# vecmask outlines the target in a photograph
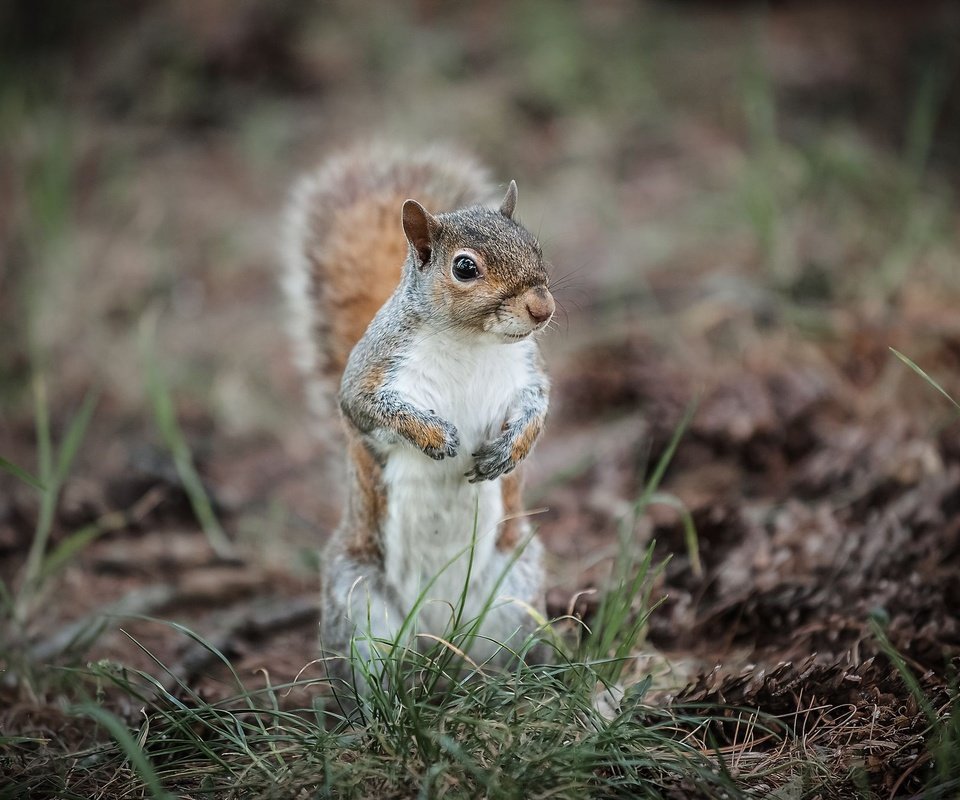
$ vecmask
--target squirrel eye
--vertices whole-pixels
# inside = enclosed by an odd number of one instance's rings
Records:
[[[459,255],[454,259],[452,272],[457,281],[464,282],[477,279],[480,274],[476,263],[470,256],[464,255]]]

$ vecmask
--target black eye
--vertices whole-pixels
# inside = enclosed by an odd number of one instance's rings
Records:
[[[455,278],[459,281],[464,282],[477,279],[480,274],[476,263],[470,256],[464,255],[459,255],[454,259],[452,272]]]

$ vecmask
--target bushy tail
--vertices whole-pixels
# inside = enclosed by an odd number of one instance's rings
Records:
[[[298,365],[306,375],[309,405],[320,414],[330,412],[350,352],[380,307],[387,301],[397,285],[408,249],[400,221],[402,202],[412,196],[434,214],[476,204],[496,202],[496,194],[485,170],[469,157],[450,149],[434,147],[413,151],[381,146],[368,146],[339,154],[296,183],[287,209],[283,236],[285,269],[283,286],[287,301],[289,326]]]

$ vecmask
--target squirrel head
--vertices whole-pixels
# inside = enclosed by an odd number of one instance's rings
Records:
[[[517,342],[548,325],[555,309],[554,300],[548,288],[549,280],[537,239],[513,218],[517,197],[516,183],[512,181],[498,210],[475,206],[435,215],[414,200],[404,201],[401,223],[410,248],[403,278],[416,286],[413,296],[423,304],[421,310],[427,320],[446,329],[458,329],[500,342]]]

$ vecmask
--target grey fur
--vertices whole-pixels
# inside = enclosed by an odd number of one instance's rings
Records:
[[[365,334],[352,350],[343,373],[338,398],[344,419],[376,463],[383,467],[383,445],[401,438],[412,442],[411,430],[421,426],[443,439],[438,447],[415,442],[425,455],[437,460],[458,455],[460,444],[457,429],[430,409],[419,407],[390,387],[403,368],[405,352],[417,337],[455,335],[460,342],[486,335],[484,326],[509,314],[509,306],[524,290],[549,284],[537,238],[513,219],[517,187],[512,181],[499,207],[471,206],[429,216],[429,246],[410,244],[399,285],[368,326]],[[396,638],[407,612],[387,579],[382,548],[363,559],[353,556],[350,505],[324,554],[321,642],[331,676],[353,684],[356,665],[348,659],[352,652],[376,674],[383,644]],[[448,159],[434,175],[428,154],[406,160],[393,152],[390,170],[375,164],[382,155],[374,152],[369,176],[342,159],[320,174],[319,185],[300,189],[292,249],[323,248],[323,230],[309,225],[311,196],[322,196],[326,204],[343,193],[337,182],[348,183],[352,192],[377,192],[384,175],[414,174],[431,186],[457,172]],[[546,416],[550,385],[535,351],[528,364],[529,383],[514,397],[503,429],[474,453],[475,463],[467,475],[470,481],[492,481],[517,468],[512,456],[518,439],[534,425],[537,434]],[[525,549],[500,552],[483,573],[471,576],[469,593],[492,593],[500,580],[500,594],[542,609],[542,545],[531,536],[525,519],[515,520]],[[310,344],[301,346],[301,361],[311,372],[311,384],[315,387],[324,364],[320,335],[329,330],[328,317],[337,311],[318,300],[307,314],[302,294],[307,288],[319,299],[318,287],[304,279],[305,260],[292,260],[287,280],[288,291]],[[467,247],[480,254],[490,290],[460,303],[437,284],[450,278],[446,271],[455,251]],[[516,649],[538,626],[522,603],[506,603],[488,611],[498,628],[516,631],[502,643]],[[474,202],[479,194],[493,198],[493,191],[473,162],[467,161],[456,185],[458,193]],[[483,641],[482,632],[469,653],[474,658],[506,661],[510,653]],[[357,497],[358,464],[351,463],[351,497]],[[410,560],[411,571],[422,554],[407,552],[396,556]],[[322,256],[312,260],[322,266]],[[390,486],[384,489],[389,503]]]

